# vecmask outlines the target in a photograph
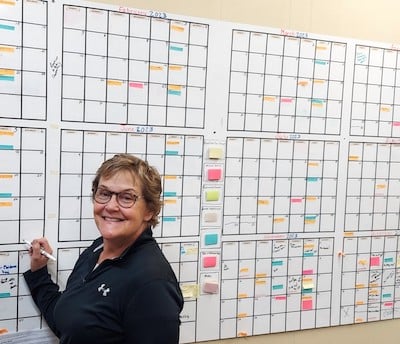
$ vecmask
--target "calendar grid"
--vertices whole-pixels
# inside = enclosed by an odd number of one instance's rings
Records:
[[[351,118],[351,135],[365,135],[373,137],[400,137],[400,79],[398,75],[400,67],[400,59],[396,50],[379,48],[363,45],[356,45],[355,55]]]
[[[177,127],[204,128],[207,63],[208,25],[136,15],[123,14],[113,11],[98,10],[74,6],[64,6],[63,65],[62,118],[66,121],[75,121]],[[99,40],[104,50],[97,50]]]
[[[339,142],[308,141],[304,140],[293,141],[285,140],[229,137],[227,141],[224,216],[223,234],[281,233],[296,232],[321,232],[334,231],[335,224]]]
[[[385,236],[366,236],[355,238],[343,238],[345,255],[342,261],[342,271],[341,316],[341,324],[358,323],[389,319],[394,319],[399,317],[399,291],[398,270],[399,249],[398,238],[391,235]]]
[[[228,121],[228,130],[239,130],[268,132],[334,134],[339,134],[340,130],[343,98],[344,70],[346,47],[344,43],[316,40],[257,32],[232,30],[232,45],[229,98]]]

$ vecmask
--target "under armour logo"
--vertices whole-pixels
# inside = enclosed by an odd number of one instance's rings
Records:
[[[110,288],[105,288],[106,285],[103,283],[99,288],[98,286],[98,290],[100,293],[101,291],[103,296],[108,296],[106,295],[110,292]]]

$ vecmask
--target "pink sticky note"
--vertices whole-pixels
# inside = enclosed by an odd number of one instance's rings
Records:
[[[204,282],[202,290],[206,293],[210,293],[213,294],[218,293],[219,287],[218,282],[210,280]]]
[[[370,260],[370,266],[380,266],[380,257],[371,257]]]
[[[302,303],[302,310],[311,310],[312,308],[313,302],[312,304],[312,299],[308,300],[303,300]]]
[[[307,270],[303,270],[303,275],[309,275],[313,274],[313,269],[305,269]]]
[[[222,171],[220,168],[209,168],[207,172],[207,176],[208,180],[212,181],[213,180],[219,180],[221,179]]]
[[[209,255],[211,256],[204,256],[203,259],[203,267],[207,268],[210,267],[215,267],[217,262],[217,257],[213,255]]]

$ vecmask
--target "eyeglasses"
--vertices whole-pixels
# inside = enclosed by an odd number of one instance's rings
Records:
[[[98,188],[94,193],[94,199],[97,203],[101,204],[105,204],[109,202],[114,194],[115,196],[116,194],[116,199],[118,204],[123,208],[130,208],[136,203],[138,199],[142,198],[142,196],[139,196],[127,191],[118,192],[113,192],[103,188]]]

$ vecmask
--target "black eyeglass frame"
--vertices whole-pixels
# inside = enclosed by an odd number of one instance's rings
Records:
[[[93,200],[99,204],[106,204],[111,201],[111,200],[114,194],[116,196],[116,200],[119,206],[123,208],[128,209],[134,206],[139,199],[143,198],[143,196],[133,194],[127,191],[115,192],[109,190],[104,188],[98,188],[92,190],[93,194]],[[128,194],[133,197],[132,198],[132,204],[127,205],[122,203],[119,196],[122,194]],[[103,199],[98,199],[99,196],[98,193],[100,191],[108,193],[108,195],[107,200]]]

